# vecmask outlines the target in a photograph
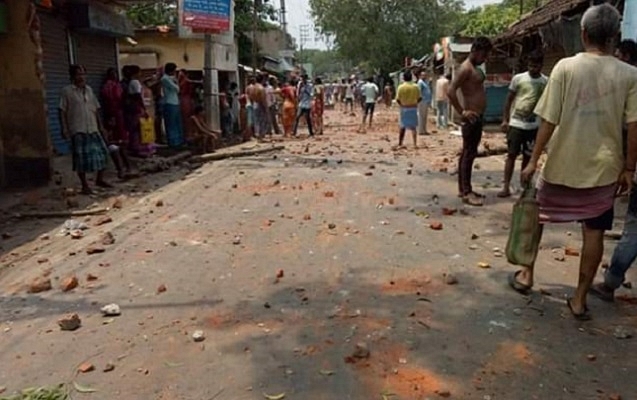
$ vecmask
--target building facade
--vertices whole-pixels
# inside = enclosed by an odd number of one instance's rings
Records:
[[[70,153],[69,143],[62,136],[58,109],[60,93],[63,87],[69,84],[69,65],[82,63],[87,69],[88,84],[97,92],[102,83],[107,68],[118,67],[117,37],[132,35],[132,27],[124,15],[118,10],[99,1],[47,0],[4,0],[6,28],[0,35],[0,70],[0,164],[0,186],[28,186],[46,183],[51,175],[51,160],[53,156]]]

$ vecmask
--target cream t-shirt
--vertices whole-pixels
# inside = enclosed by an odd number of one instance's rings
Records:
[[[544,181],[573,188],[590,188],[606,186],[614,183],[624,168],[624,162],[622,146],[622,122],[637,122],[637,69],[611,56],[604,56],[587,53],[582,53],[560,60],[553,69],[546,87],[535,109],[535,113],[543,119],[557,126],[548,146],[547,160],[542,173]]]

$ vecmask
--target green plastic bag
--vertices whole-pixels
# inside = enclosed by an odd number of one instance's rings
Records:
[[[513,207],[512,217],[508,240],[506,248],[506,255],[509,263],[516,265],[528,267],[533,267],[538,253],[541,237],[540,214],[539,205],[536,199],[536,190],[527,184],[521,196]]]

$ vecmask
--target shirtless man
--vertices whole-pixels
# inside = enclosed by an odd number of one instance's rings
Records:
[[[482,206],[484,196],[473,191],[471,183],[471,177],[474,161],[477,156],[479,146],[482,136],[483,120],[482,116],[486,108],[486,95],[484,87],[485,74],[483,70],[478,67],[486,61],[492,48],[492,44],[487,37],[479,37],[474,40],[469,57],[464,61],[455,75],[448,92],[449,101],[454,108],[462,117],[462,129],[463,145],[458,167],[459,195],[467,205]],[[462,92],[463,104],[459,101],[457,94],[458,89]]]
[[[251,140],[254,134],[254,111],[253,106],[252,99],[254,88],[256,81],[254,77],[251,77],[245,90],[245,94],[247,99],[246,110],[247,118],[247,126],[244,133],[244,141]]]
[[[262,140],[269,130],[269,119],[266,89],[264,85],[264,76],[260,74],[256,76],[256,81],[254,85],[251,89],[248,94],[253,110],[253,124],[254,134],[257,139]]]

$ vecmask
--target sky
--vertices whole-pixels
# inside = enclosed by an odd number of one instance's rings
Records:
[[[309,42],[305,44],[305,48],[312,48],[325,49],[326,45],[319,41],[314,41],[313,23],[310,12],[309,0],[286,0],[286,7],[288,11],[287,16],[289,28],[289,33],[296,38],[298,44],[300,43],[299,40],[300,27],[304,25],[310,25],[311,38]],[[465,0],[465,3],[468,8],[481,5],[501,2],[498,0]],[[272,0],[277,7],[278,8],[280,0]]]

